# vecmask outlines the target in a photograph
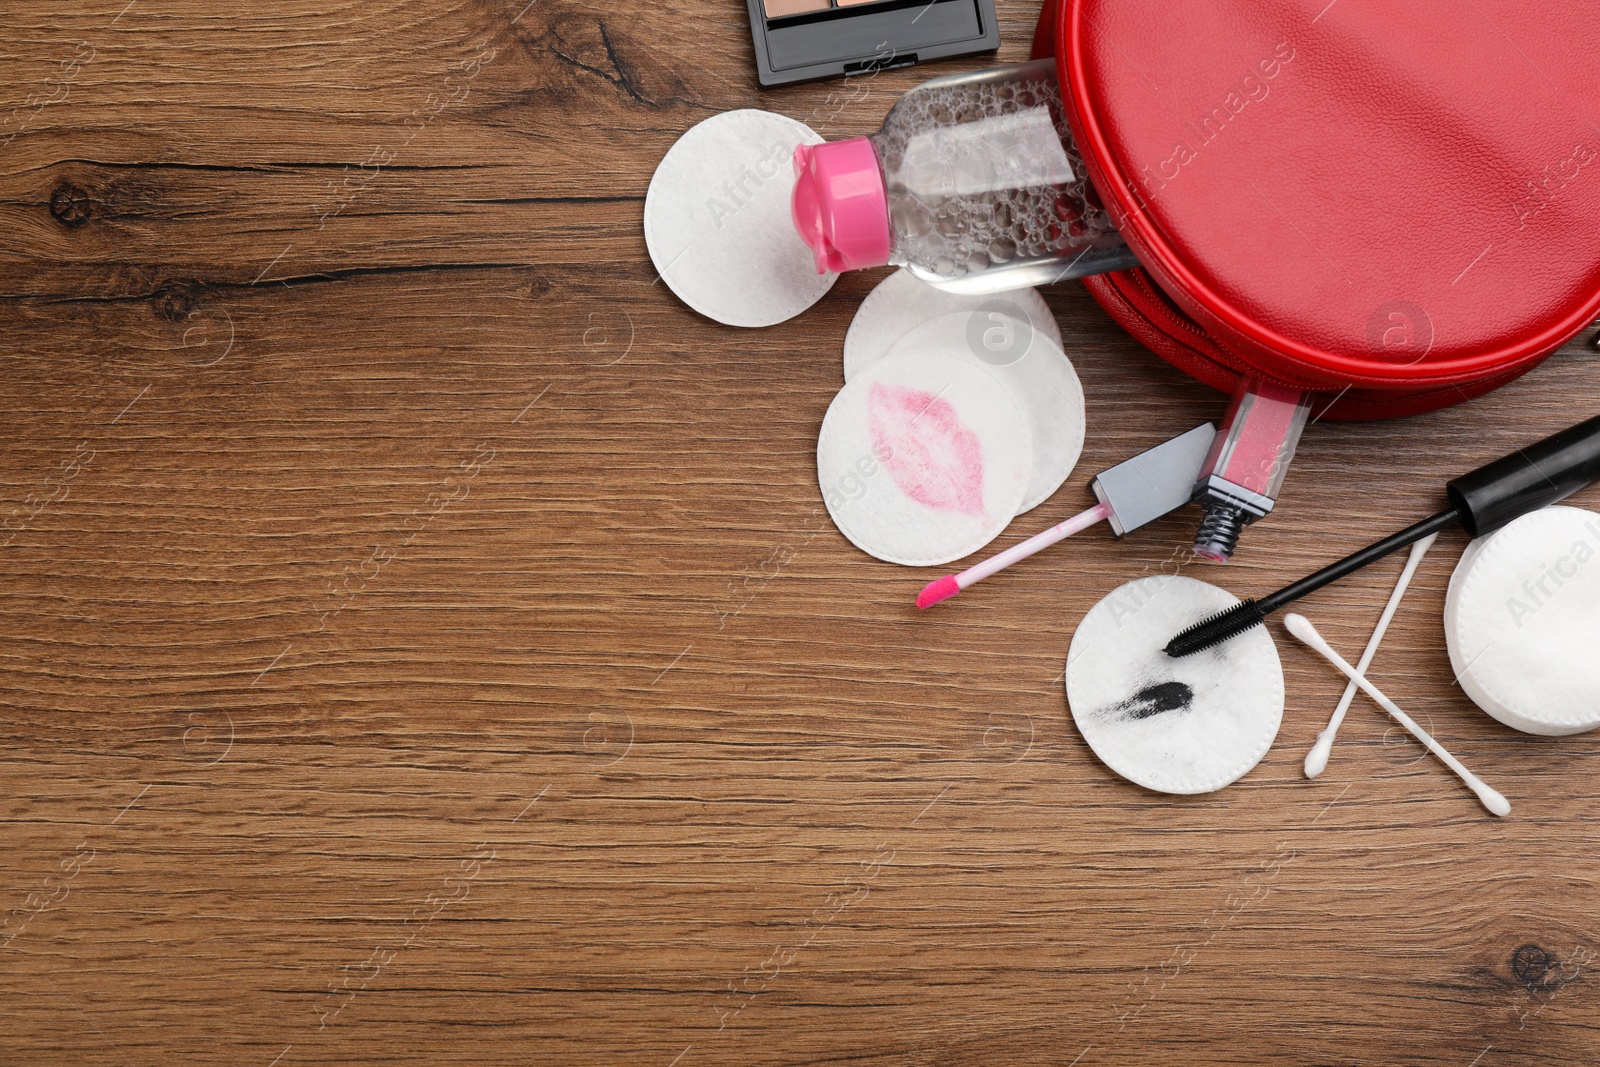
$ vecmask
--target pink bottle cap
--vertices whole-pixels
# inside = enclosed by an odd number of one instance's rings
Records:
[[[892,244],[884,181],[872,143],[866,136],[812,146],[800,144],[793,157],[797,178],[792,200],[793,221],[800,235],[814,253],[818,274],[885,266],[890,260]]]

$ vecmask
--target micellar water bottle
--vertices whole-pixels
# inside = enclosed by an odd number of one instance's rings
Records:
[[[819,273],[898,265],[940,289],[980,295],[1137,266],[1090,184],[1064,119],[1054,59],[1043,60],[931,80],[910,91],[892,108],[878,134],[796,149],[794,160],[797,176],[792,205],[795,225],[814,253]]]

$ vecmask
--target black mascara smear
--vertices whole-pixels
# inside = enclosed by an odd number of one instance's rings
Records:
[[[1137,721],[1147,719],[1166,712],[1187,710],[1191,707],[1194,695],[1192,688],[1183,682],[1169,681],[1147,686],[1132,697],[1114,706],[1113,711],[1124,718]]]

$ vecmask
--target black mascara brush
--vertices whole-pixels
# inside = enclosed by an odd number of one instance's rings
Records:
[[[1446,485],[1451,507],[1272,594],[1255,601],[1249,599],[1178,634],[1164,649],[1171,658],[1185,657],[1221,643],[1260,624],[1274,611],[1418,540],[1459,523],[1473,538],[1491,533],[1524,514],[1559,501],[1600,478],[1600,416],[1574,426],[1454,480]]]

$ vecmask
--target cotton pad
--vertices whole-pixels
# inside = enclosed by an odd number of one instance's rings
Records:
[[[1016,362],[1029,353],[1036,337],[1062,349],[1062,339],[1057,322],[1036,289],[1027,289],[986,296],[954,295],[920,281],[909,272],[901,269],[881,282],[861,304],[846,335],[844,347],[844,375],[847,382],[865,365],[883,357],[908,333],[927,322],[951,313],[967,315],[962,333],[971,337],[971,344],[992,365]]]
[[[1080,457],[1084,441],[1086,416],[1083,390],[1073,367],[1058,345],[1036,333],[1026,353],[1009,362],[994,363],[972,342],[969,313],[943,315],[913,329],[890,350],[892,356],[942,354],[958,358],[988,372],[1005,387],[1023,414],[1032,439],[1033,471],[1020,511],[1027,512],[1051,497],[1067,479]]]
[[[795,182],[791,159],[798,144],[820,144],[823,139],[803,123],[778,114],[745,108],[716,115],[687,130],[662,160],[650,183],[644,207],[645,238],[655,268],[677,296],[699,313],[724,324],[745,327],[769,326],[791,319],[813,305],[832,287],[837,275],[816,273],[813,256],[796,231],[791,218],[790,198]]]
[[[819,481],[830,516],[845,537],[875,558],[911,566],[929,566],[959,559],[986,545],[1011,522],[1027,488],[1031,469],[1031,446],[1024,419],[1004,387],[986,372],[953,356],[935,353],[880,360],[846,385],[834,399],[822,424],[817,453]]]
[[[1116,773],[1144,787],[1161,792],[1187,794],[1215,791],[1237,780],[1255,766],[1270,748],[1280,725],[1285,697],[1283,674],[1275,643],[1265,627],[1256,627],[1218,646],[1175,660],[1163,650],[1176,632],[1239,603],[1228,591],[1188,577],[1159,575],[1128,582],[1099,602],[1080,622],[1070,647],[1065,676],[1067,698],[1075,723],[1097,756]]]
[[[1487,713],[1512,728],[1532,734],[1559,735],[1582,732],[1600,726],[1600,566],[1600,514],[1569,507],[1549,507],[1521,517],[1495,533],[1471,542],[1452,575],[1445,607],[1446,640],[1453,669],[1463,690]]]

